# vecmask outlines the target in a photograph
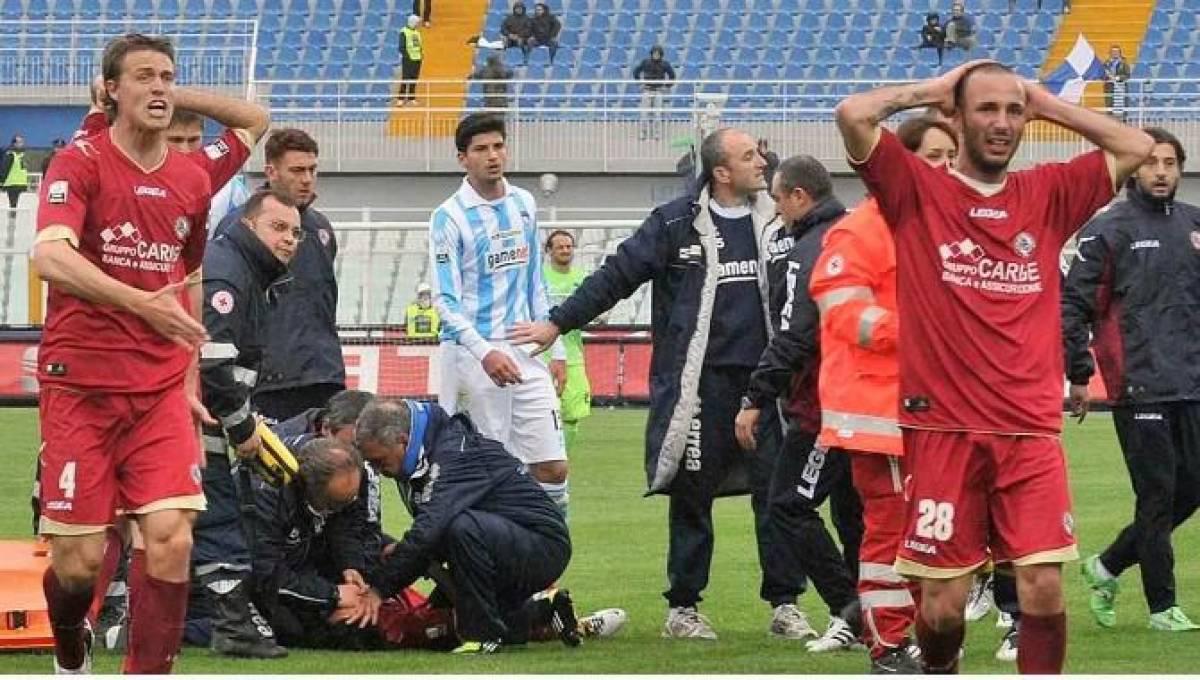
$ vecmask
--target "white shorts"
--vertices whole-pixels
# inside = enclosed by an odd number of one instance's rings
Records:
[[[539,358],[531,357],[524,349],[501,342],[492,342],[495,348],[508,354],[518,366],[523,382],[502,388],[495,385],[483,369],[482,364],[465,348],[455,344],[442,344],[442,376],[439,392],[439,404],[449,413],[466,412],[484,435],[504,444],[508,451],[526,465],[567,459],[560,415],[560,405],[549,369]]]

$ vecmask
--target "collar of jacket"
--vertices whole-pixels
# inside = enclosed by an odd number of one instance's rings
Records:
[[[1173,197],[1168,199],[1162,199],[1156,198],[1147,194],[1142,190],[1134,177],[1131,177],[1128,181],[1126,193],[1127,199],[1141,211],[1159,213],[1167,215],[1171,215],[1174,205]]]
[[[816,226],[832,221],[846,214],[846,208],[833,194],[819,201],[806,215],[791,224],[791,232],[797,238]]]
[[[238,220],[234,228],[226,232],[226,237],[232,240],[247,257],[253,268],[260,287],[265,290],[273,283],[285,275],[288,271],[287,265],[279,260],[244,222]]]

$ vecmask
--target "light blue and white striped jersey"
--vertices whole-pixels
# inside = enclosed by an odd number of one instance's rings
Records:
[[[208,218],[208,236],[210,240],[215,236],[216,228],[227,214],[234,211],[248,200],[251,194],[248,188],[244,175],[238,174],[228,181],[211,199]]]
[[[513,323],[547,319],[549,308],[546,288],[542,274],[542,257],[538,239],[535,200],[529,192],[504,181],[505,196],[494,201],[483,199],[464,178],[461,188],[432,213],[429,242],[435,304],[441,317],[441,340],[461,345],[480,361],[492,348],[490,341],[504,341]]]

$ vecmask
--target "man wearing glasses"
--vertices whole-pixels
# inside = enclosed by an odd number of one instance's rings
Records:
[[[262,446],[251,404],[265,342],[266,319],[270,303],[268,288],[285,273],[303,238],[298,208],[290,196],[276,189],[260,190],[247,201],[238,221],[208,245],[203,262],[203,321],[209,337],[200,352],[201,400],[216,422],[202,427],[206,463],[201,475],[208,508],[196,522],[192,560],[196,577],[205,589],[211,592],[212,648],[222,654],[271,658],[285,655],[249,600],[249,588],[244,582],[250,571],[250,559],[239,513],[239,507],[228,451],[232,447],[240,459],[255,458]]]

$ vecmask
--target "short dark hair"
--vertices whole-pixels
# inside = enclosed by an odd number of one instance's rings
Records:
[[[138,33],[128,33],[128,34],[114,38],[106,44],[102,57],[102,76],[105,81],[117,81],[122,73],[124,59],[127,54],[138,51],[153,51],[166,55],[174,65],[176,60],[174,48],[169,39],[157,36],[150,36]],[[107,116],[111,120],[115,117],[118,104],[109,97],[104,97],[103,101]]]
[[[202,116],[196,112],[184,109],[175,108],[169,127],[198,125],[203,126],[204,120]]]
[[[558,236],[565,236],[570,239],[574,246],[576,242],[575,236],[569,231],[561,229],[555,229],[546,237],[544,244],[544,250],[549,251],[552,246],[553,239]]]
[[[488,112],[476,112],[468,115],[461,120],[456,128],[455,137],[456,148],[459,153],[465,153],[476,135],[490,133],[499,133],[503,139],[507,139],[506,125],[503,117]]]
[[[408,404],[404,400],[390,399],[375,399],[364,407],[356,422],[355,445],[360,448],[372,443],[390,447],[398,444],[401,435],[408,436],[411,425],[411,415]]]
[[[777,170],[776,174],[783,189],[788,192],[798,188],[803,189],[815,201],[823,200],[832,194],[832,181],[828,171],[823,164],[811,156],[807,155],[796,155],[788,158],[781,163]]]
[[[1175,135],[1163,128],[1159,127],[1147,127],[1142,130],[1149,135],[1156,144],[1170,144],[1174,149],[1179,166],[1182,168],[1186,160],[1186,154],[1183,146],[1180,141]]]
[[[259,215],[262,211],[264,202],[268,198],[272,198],[286,207],[293,208],[297,207],[296,202],[288,195],[277,189],[269,188],[264,188],[257,191],[248,198],[242,209],[242,218],[247,221],[251,221]]]
[[[926,116],[915,116],[904,121],[897,129],[895,134],[901,143],[910,151],[915,152],[921,145],[928,130],[937,129],[945,133],[954,143],[957,149],[958,143],[957,136],[952,127],[943,121]]]
[[[701,143],[700,149],[701,173],[699,181],[701,185],[711,184],[713,172],[716,167],[724,165],[728,162],[728,156],[725,148],[724,139],[733,128],[721,128],[706,136]]]
[[[989,61],[972,67],[963,73],[955,85],[953,93],[953,101],[956,109],[961,109],[963,99],[968,82],[972,76],[979,73],[1000,72],[1014,74],[1013,69],[1000,63]]]
[[[363,463],[361,456],[356,448],[329,437],[321,437],[308,441],[297,453],[299,468],[299,474],[309,500],[326,500],[326,491],[331,480],[340,474],[362,469]],[[325,505],[323,502],[314,505]]]
[[[281,158],[286,152],[293,151],[305,152],[319,155],[319,149],[316,140],[305,131],[294,128],[283,128],[273,131],[268,138],[264,148],[264,154],[266,162],[273,163]]]
[[[373,394],[367,391],[346,389],[335,394],[328,400],[325,408],[322,425],[332,430],[354,425],[364,408],[375,398]]]

